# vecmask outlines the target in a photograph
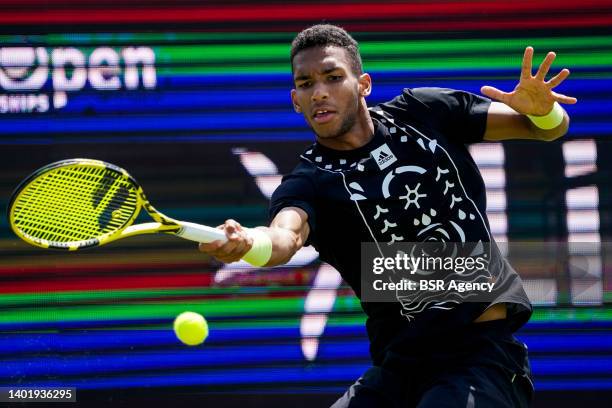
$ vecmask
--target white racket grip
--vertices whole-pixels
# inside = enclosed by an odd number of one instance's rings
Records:
[[[228,241],[224,231],[219,229],[207,226],[189,222],[179,222],[182,228],[176,233],[179,237],[190,240],[202,243],[207,243],[218,240],[224,242]]]

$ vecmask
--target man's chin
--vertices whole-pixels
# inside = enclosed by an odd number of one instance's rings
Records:
[[[330,132],[320,133],[315,132],[317,138],[327,140],[338,138],[340,136],[337,132],[331,133]]]
[[[330,139],[338,136],[338,129],[333,129],[329,128],[326,126],[316,126],[316,127],[311,124],[311,128],[318,138],[325,139]]]
[[[349,126],[342,126],[347,124],[345,123],[338,123],[335,119],[333,122],[329,122],[324,124],[317,124],[309,121],[309,125],[318,138],[323,139],[333,139],[341,136],[345,134],[350,128]]]

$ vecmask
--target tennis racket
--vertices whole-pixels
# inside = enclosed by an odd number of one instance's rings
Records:
[[[102,161],[87,159],[69,159],[53,163],[38,169],[21,183],[12,195],[8,208],[8,217],[12,230],[23,240],[38,247],[74,250],[103,245],[116,240],[132,236],[159,232],[173,234],[182,238],[198,242],[227,241],[225,233],[221,230],[207,226],[174,220],[157,211],[149,202],[137,181],[122,168]],[[155,222],[133,225],[142,207],[145,209]]]

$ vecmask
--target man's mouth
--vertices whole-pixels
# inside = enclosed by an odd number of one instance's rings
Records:
[[[321,124],[326,123],[333,119],[333,117],[336,113],[336,112],[329,109],[317,109],[314,114],[313,116],[313,120],[318,123]]]

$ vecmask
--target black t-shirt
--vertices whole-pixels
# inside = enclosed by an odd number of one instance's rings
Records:
[[[441,239],[453,242],[491,242],[495,248],[486,216],[486,193],[483,180],[465,145],[483,140],[490,100],[467,92],[437,88],[408,89],[392,100],[369,109],[375,125],[375,135],[365,146],[347,151],[332,150],[316,142],[300,156],[300,164],[285,177],[271,198],[270,213],[272,219],[282,208],[293,206],[303,209],[308,215],[310,233],[306,244],[315,246],[321,259],[335,267],[359,297],[360,291],[360,251],[362,242],[418,242]],[[368,317],[367,326],[374,364],[381,364],[387,354],[410,355],[433,339],[458,333],[485,311],[490,303],[461,303],[450,308],[437,308],[425,303],[362,303],[362,307]],[[493,303],[507,303],[509,308],[508,324],[512,330],[520,327],[530,317],[531,307],[518,276],[505,259],[501,258],[497,266],[504,283],[503,290]]]

